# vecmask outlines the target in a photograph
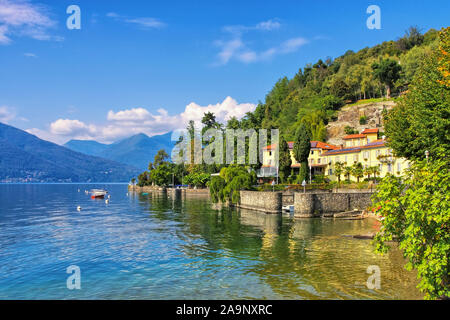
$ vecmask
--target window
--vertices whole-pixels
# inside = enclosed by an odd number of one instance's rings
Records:
[[[376,156],[377,158],[380,154],[380,150],[376,150]]]
[[[363,154],[364,159],[368,159],[369,157],[369,152],[367,151],[366,150]]]
[[[359,158],[359,156],[358,155],[354,155],[354,161],[357,162],[358,162]]]
[[[347,156],[345,156],[345,163],[347,163]]]
[[[340,160],[339,156],[336,157],[336,162],[339,162]]]
[[[329,169],[328,172],[329,175],[332,175],[333,173],[332,169]]]
[[[399,163],[401,162],[397,163],[397,171],[400,172],[401,172],[401,163]]]
[[[314,151],[312,149],[311,151],[311,155],[314,155]]]
[[[269,152],[269,156],[272,156],[272,152],[270,150]]]
[[[387,167],[388,172],[392,172],[392,164],[390,163],[388,163],[388,169]]]
[[[318,164],[322,163],[321,162],[321,158],[318,158]]]

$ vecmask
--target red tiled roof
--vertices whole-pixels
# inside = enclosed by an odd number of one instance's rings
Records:
[[[367,137],[363,134],[351,134],[353,135],[348,135],[343,137],[344,140],[351,139],[359,138],[363,138]]]
[[[326,143],[319,141],[311,141],[311,147],[314,148],[318,148],[328,150],[335,150],[340,148],[336,146],[331,144]],[[313,146],[313,143],[315,143],[315,146]]]
[[[379,131],[379,129],[377,128],[373,129],[365,129],[360,133],[363,134],[378,133]]]

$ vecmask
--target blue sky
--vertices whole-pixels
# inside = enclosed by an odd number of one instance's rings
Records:
[[[110,142],[141,131],[150,135],[163,133],[184,125],[189,118],[198,119],[204,111],[215,111],[222,120],[233,115],[240,116],[255,107],[278,79],[284,76],[292,77],[300,67],[322,58],[339,56],[349,49],[356,50],[400,37],[409,26],[416,25],[424,30],[449,26],[450,1],[227,1],[110,1],[90,0],[52,1],[40,0],[26,1],[0,0],[0,120],[55,142],[63,143],[72,138],[89,139]],[[81,8],[81,30],[68,30],[66,26],[66,8],[74,3]],[[381,10],[381,30],[369,30],[366,25],[368,5],[377,4]]]

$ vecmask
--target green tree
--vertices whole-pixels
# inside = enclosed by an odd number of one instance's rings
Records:
[[[410,86],[409,91],[396,107],[385,115],[385,129],[389,145],[397,156],[413,159],[424,159],[426,150],[433,154],[440,148],[444,148],[449,155],[450,151],[450,85],[445,85],[445,78],[450,72],[440,67],[445,64],[450,65],[450,57],[445,48],[450,46],[450,27],[440,32],[439,48],[426,58],[421,61],[421,66]]]
[[[300,173],[300,180],[308,180],[309,176],[308,167],[308,160],[310,152],[311,146],[311,135],[309,131],[303,123],[301,123],[298,128],[296,132],[294,144],[293,148],[294,158],[301,164]]]
[[[368,180],[370,181],[370,179],[372,172],[371,168],[368,166],[366,166],[363,171],[363,174],[366,175]]]
[[[279,175],[283,183],[286,183],[291,171],[291,167],[292,163],[291,157],[288,144],[284,138],[285,137],[281,137],[280,141],[279,156]]]
[[[153,167],[158,168],[158,166],[159,166],[165,162],[169,159],[169,155],[167,154],[165,150],[162,149],[158,151],[154,158],[154,160]],[[149,168],[151,167],[151,163],[150,162]]]
[[[411,26],[405,33],[404,37],[400,38],[397,42],[398,45],[400,49],[404,51],[413,48],[414,46],[418,46],[422,44],[424,40],[424,36],[422,34],[420,30],[417,26]]]
[[[398,242],[408,262],[406,266],[407,270],[416,269],[420,282],[418,287],[425,295],[426,299],[450,298],[450,285],[449,281],[450,267],[450,166],[448,154],[441,150],[429,161],[418,161],[412,164],[411,170],[402,178],[389,175],[377,186],[376,192],[373,198],[378,214],[384,217],[382,229],[375,237],[376,251],[383,252],[389,251],[390,246],[386,243],[393,240]]]
[[[213,202],[224,202],[228,201],[235,204],[240,201],[240,190],[251,190],[253,185],[256,183],[256,175],[254,171],[249,170],[243,166],[235,165],[231,165],[228,167],[222,168],[220,172],[220,176],[214,176],[209,184],[211,198]]]
[[[150,173],[151,180],[158,186],[165,187],[172,183],[172,180],[173,166],[171,163],[167,162],[162,162],[153,170]]]
[[[341,180],[341,175],[343,174],[344,170],[344,164],[341,162],[336,162],[335,165],[335,175],[336,175],[338,179],[338,183],[340,184]]]
[[[377,166],[373,166],[369,168],[371,169],[370,170],[374,177],[374,181],[375,183],[377,182],[376,178],[378,177],[376,176],[380,174],[380,168]]]
[[[372,68],[374,71],[374,75],[381,83],[385,85],[386,89],[386,98],[391,98],[391,89],[396,81],[400,78],[401,74],[401,66],[395,60],[389,59],[380,59],[380,62],[372,64]]]
[[[353,168],[350,166],[346,166],[342,169],[344,170],[344,174],[347,178],[347,181],[350,182],[350,177],[353,172]]]
[[[360,182],[360,178],[363,177],[364,173],[363,167],[361,163],[359,162],[355,163],[354,163],[352,167],[352,175],[357,178],[357,182],[359,183]]]

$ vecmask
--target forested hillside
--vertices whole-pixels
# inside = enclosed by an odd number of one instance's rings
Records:
[[[296,130],[300,123],[304,123],[310,129],[313,140],[325,141],[326,135],[326,124],[336,116],[336,111],[346,104],[355,102],[362,99],[366,99],[370,101],[382,101],[386,99],[392,99],[406,91],[423,57],[429,55],[438,44],[438,31],[431,29],[423,35],[417,27],[411,27],[404,36],[396,40],[387,41],[373,47],[361,49],[357,52],[349,51],[337,58],[319,59],[315,64],[307,64],[304,68],[299,70],[291,80],[286,77],[279,80],[265,97],[265,101],[260,103],[254,112],[248,114],[240,121],[231,118],[227,127],[256,128],[279,128],[286,139],[292,139]]]

